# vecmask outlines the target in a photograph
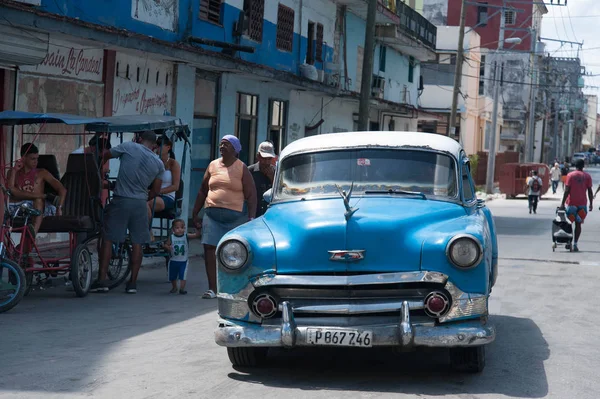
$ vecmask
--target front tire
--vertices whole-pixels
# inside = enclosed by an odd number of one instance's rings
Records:
[[[452,348],[450,351],[450,355],[451,365],[453,369],[460,372],[473,373],[481,373],[485,367],[485,346],[481,346],[462,348]]]
[[[26,281],[25,274],[20,266],[13,262],[4,258],[0,264],[0,313],[8,311],[18,304],[24,296],[26,288]]]
[[[233,366],[244,367],[258,367],[263,366],[267,363],[267,358],[268,348],[264,347],[229,347],[227,350],[228,356]]]
[[[71,278],[74,290],[78,297],[85,297],[88,293],[91,287],[93,270],[92,265],[92,256],[86,244],[84,243],[76,247],[71,259]]]

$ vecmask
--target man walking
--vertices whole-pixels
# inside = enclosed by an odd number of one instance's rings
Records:
[[[534,215],[537,213],[537,209],[539,198],[541,194],[542,184],[542,179],[538,176],[538,172],[535,170],[531,172],[532,174],[527,183],[529,191],[528,190],[529,213],[531,214],[533,210]]]
[[[558,163],[555,163],[553,167],[551,168],[550,173],[553,194],[556,194],[557,189],[562,176],[561,170]]]
[[[578,252],[578,243],[581,233],[581,226],[586,218],[588,209],[587,204],[586,193],[589,200],[589,211],[593,211],[593,201],[594,195],[592,191],[592,179],[590,175],[583,171],[585,163],[583,159],[578,159],[575,164],[576,170],[568,174],[566,181],[565,190],[561,205],[561,209],[565,209],[566,203],[566,214],[570,221],[575,224],[575,239],[573,247],[574,252]]]
[[[256,217],[263,215],[266,211],[268,205],[263,198],[264,193],[272,187],[274,178],[275,168],[272,164],[272,160],[276,157],[273,144],[267,141],[260,144],[258,149],[257,158],[258,162],[248,167],[249,170],[254,180],[257,193],[257,206]]]
[[[122,144],[104,152],[103,159],[120,158],[120,165],[112,202],[105,209],[103,231],[103,241],[100,256],[100,267],[98,280],[91,288],[97,292],[108,292],[107,280],[106,282],[109,263],[112,255],[112,244],[124,242],[128,230],[133,245],[131,259],[131,278],[126,287],[126,292],[132,294],[137,292],[136,283],[142,260],[142,244],[150,242],[149,222],[147,212],[147,201],[159,195],[161,187],[161,176],[165,170],[162,160],[152,151],[156,145],[156,134],[152,131],[144,131],[139,138],[139,144],[135,142],[126,142]]]

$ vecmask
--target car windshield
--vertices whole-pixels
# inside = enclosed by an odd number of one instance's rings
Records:
[[[455,162],[450,156],[432,151],[412,150],[365,149],[354,149],[302,154],[288,157],[281,162],[279,176],[274,195],[275,200],[297,199],[312,196],[325,196],[338,195],[337,185],[347,190],[353,185],[353,195],[367,194],[388,191],[407,191],[421,193],[429,197],[456,198],[458,193]]]

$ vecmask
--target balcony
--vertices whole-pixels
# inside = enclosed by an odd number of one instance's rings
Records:
[[[377,38],[390,46],[407,55],[412,56],[422,62],[431,61],[435,60],[436,55],[435,51],[436,47],[437,32],[437,28],[424,17],[404,3],[398,0],[394,8],[395,13],[398,17],[398,23],[393,23],[379,24],[376,29],[376,34]],[[392,0],[388,0],[383,3],[392,4]]]
[[[376,20],[376,24],[391,24],[398,25],[400,22],[400,18],[395,11],[395,7],[394,0],[378,0]],[[350,11],[359,17],[365,20],[367,19],[368,0],[338,0],[336,4],[347,6],[349,11]]]

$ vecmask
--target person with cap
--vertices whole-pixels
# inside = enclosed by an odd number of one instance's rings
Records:
[[[103,161],[112,158],[119,158],[120,164],[112,201],[105,207],[102,235],[103,239],[100,254],[100,267],[98,280],[93,284],[92,289],[97,292],[108,292],[108,285],[106,279],[110,260],[112,256],[112,244],[124,242],[128,231],[133,247],[130,261],[131,269],[131,277],[126,286],[126,292],[132,294],[137,292],[136,282],[142,261],[142,245],[150,242],[149,221],[147,211],[147,201],[159,195],[162,183],[161,178],[165,170],[163,162],[153,150],[156,145],[157,137],[153,131],[145,131],[137,136],[137,142],[126,142],[103,152]]]
[[[256,190],[253,178],[245,164],[238,157],[242,147],[238,138],[231,135],[225,135],[221,141],[219,146],[221,158],[215,160],[210,163],[205,174],[198,193],[192,213],[196,226],[201,232],[208,283],[208,290],[202,295],[204,299],[216,299],[217,286],[216,265],[216,247],[221,238],[228,232],[241,225],[255,218],[257,206]],[[204,207],[204,215],[201,221],[198,214]]]
[[[267,141],[260,144],[258,149],[257,158],[258,162],[248,167],[249,170],[254,180],[257,193],[257,206],[256,217],[263,215],[266,211],[268,204],[264,201],[263,196],[266,191],[272,188],[273,180],[274,180],[275,168],[272,164],[272,160],[276,157],[273,144]]]

